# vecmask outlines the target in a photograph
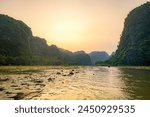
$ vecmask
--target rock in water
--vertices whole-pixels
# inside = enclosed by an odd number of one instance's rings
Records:
[[[10,80],[7,78],[0,78],[0,82],[4,82]]]
[[[3,91],[5,89],[1,87],[0,86],[0,91]]]
[[[19,100],[24,98],[25,96],[25,94],[21,92],[18,93],[14,96],[10,98],[13,98],[15,100]]]
[[[71,71],[69,74],[69,76],[73,75],[75,74]]]
[[[56,79],[54,78],[50,78],[49,77],[48,82],[52,82]]]

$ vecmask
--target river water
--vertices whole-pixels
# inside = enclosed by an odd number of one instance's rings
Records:
[[[18,99],[16,100],[24,99],[31,100],[29,99],[38,100],[52,100],[50,99],[59,100],[67,100],[65,99],[74,100],[98,100],[107,99],[111,100],[138,99],[150,99],[150,69],[138,68],[134,67],[130,68],[116,67],[98,67],[87,66],[83,67],[20,67],[4,68],[0,68],[0,99]]]

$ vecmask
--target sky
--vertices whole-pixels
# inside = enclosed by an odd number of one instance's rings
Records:
[[[149,0],[0,0],[0,14],[5,14],[10,16],[16,19],[21,20],[27,24],[32,30],[34,36],[38,36],[46,39],[49,45],[53,44],[58,46],[58,47],[66,49],[74,52],[75,51],[83,50],[88,53],[92,51],[105,51],[110,54],[117,49],[117,45],[119,44],[120,36],[122,32],[124,25],[124,21],[130,11],[135,8],[143,4]]]

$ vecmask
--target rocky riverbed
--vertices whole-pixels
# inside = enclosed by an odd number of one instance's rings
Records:
[[[77,66],[63,67],[43,67],[29,66],[31,67],[25,66],[27,67],[0,67],[0,99],[3,100],[49,100],[56,99],[54,100],[78,99],[82,100],[91,99],[150,99],[149,88],[150,90],[150,79],[147,78],[150,76],[150,71],[148,70],[141,72],[141,76],[144,72],[145,75],[144,78],[140,80],[140,73],[138,77],[135,77],[134,70],[130,72],[132,70],[126,71],[127,69],[118,68],[114,67],[109,68],[107,67],[81,67]],[[137,87],[147,91],[145,94],[140,94],[140,90],[137,90]],[[144,81],[147,88],[140,85]],[[133,84],[133,82],[130,81],[136,78]],[[135,69],[136,71],[139,69]]]

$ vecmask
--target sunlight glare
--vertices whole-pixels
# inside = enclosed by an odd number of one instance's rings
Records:
[[[55,40],[60,41],[70,41],[70,40],[72,41],[77,39],[81,36],[80,35],[84,28],[83,23],[82,23],[78,21],[60,21],[53,23],[53,25],[51,27],[51,32],[50,30],[51,34],[51,39],[55,39],[53,40],[57,41]]]

